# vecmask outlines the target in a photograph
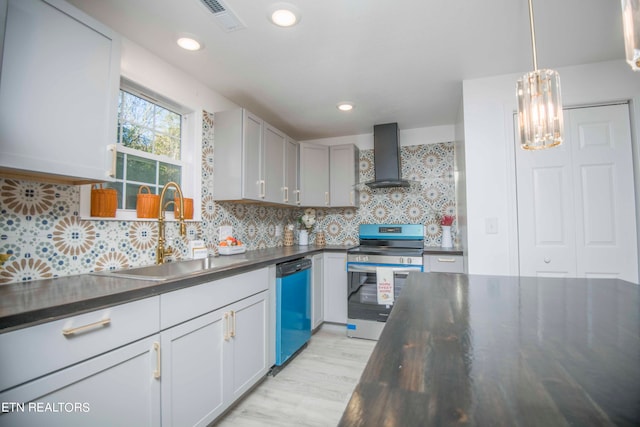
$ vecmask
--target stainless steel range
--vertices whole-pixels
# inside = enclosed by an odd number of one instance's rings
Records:
[[[393,303],[402,289],[409,273],[413,271],[423,271],[424,226],[420,224],[361,224],[359,230],[359,246],[347,251],[348,292],[348,311],[347,336],[377,340],[391,311]]]

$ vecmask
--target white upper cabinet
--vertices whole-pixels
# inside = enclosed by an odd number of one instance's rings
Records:
[[[303,206],[314,206],[318,207],[330,205],[329,180],[329,147],[310,143],[304,143],[300,145],[300,204]]]
[[[327,146],[303,142],[300,146],[300,201],[301,206],[358,207],[359,203],[359,194],[355,187],[358,182],[359,168],[359,149],[353,144],[349,144],[333,146]]]
[[[286,136],[282,132],[265,122],[264,127],[263,159],[261,164],[262,172],[262,199],[268,202],[279,203],[285,203],[284,184],[285,156]]]
[[[120,42],[116,33],[65,2],[58,0],[0,0],[0,18],[6,14],[6,22],[0,25],[0,47],[2,55],[2,65],[0,77],[0,173],[6,175],[47,177],[52,180],[77,184],[81,183],[110,180],[113,154],[107,147],[116,142],[117,114],[117,102],[120,72]]]
[[[300,205],[299,168],[299,144],[290,138],[287,137],[285,149],[285,164],[284,177],[285,181],[284,186],[284,202],[289,205]]]
[[[359,149],[353,144],[330,146],[330,205],[334,207],[359,207],[359,194],[355,187],[358,182],[359,176]]]
[[[275,203],[284,203],[284,164],[286,136],[281,132],[244,108],[215,113],[214,136],[214,184],[213,195],[216,200],[251,200]]]

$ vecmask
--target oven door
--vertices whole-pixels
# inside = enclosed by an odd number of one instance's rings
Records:
[[[377,267],[388,267],[387,265],[361,264],[352,263],[347,265],[348,282],[348,318],[386,322],[392,307],[391,305],[382,305],[377,303]],[[411,266],[390,266],[394,272],[394,300],[398,297],[405,283],[410,272],[421,272],[423,269],[422,265],[415,265]]]

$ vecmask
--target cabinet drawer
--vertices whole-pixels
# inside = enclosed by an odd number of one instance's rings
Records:
[[[268,289],[268,267],[249,272],[164,294],[160,295],[161,329],[165,329],[185,321],[189,320],[260,292]]]
[[[429,267],[428,271],[435,272],[443,272],[464,273],[463,257],[459,255],[443,255],[429,255],[428,258],[429,258],[428,263]]]
[[[6,389],[59,369],[84,360],[153,334],[159,330],[159,296],[98,310],[88,313],[70,317],[0,335],[0,390]]]

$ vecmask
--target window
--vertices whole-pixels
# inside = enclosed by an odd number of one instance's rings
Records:
[[[172,111],[178,109],[157,101],[132,89],[122,88],[119,95],[117,143],[116,180],[106,185],[117,190],[119,195],[118,209],[136,209],[137,195],[142,186],[146,186],[152,194],[160,194],[164,184],[171,181],[181,184],[182,172],[184,166],[181,160],[182,141],[182,114]],[[166,195],[166,200],[173,200],[173,190],[172,188]],[[170,204],[166,209],[172,211],[174,206]]]

